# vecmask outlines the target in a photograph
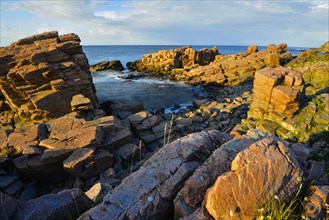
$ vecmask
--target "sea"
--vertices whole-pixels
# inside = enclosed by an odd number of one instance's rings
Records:
[[[126,80],[123,76],[131,74],[127,69],[122,72],[108,70],[99,72],[92,73],[94,82],[97,92],[96,94],[100,102],[111,101],[116,100],[125,101],[133,105],[138,104],[143,104],[145,109],[149,111],[156,111],[157,109],[164,108],[166,113],[176,112],[182,109],[186,109],[192,106],[193,100],[204,98],[206,95],[199,86],[192,86],[188,85],[183,82],[174,82],[169,80],[165,80],[157,77],[146,77],[130,80]],[[153,53],[162,50],[168,50],[182,47],[185,45],[116,45],[92,46],[84,45],[83,50],[87,57],[90,65],[103,61],[120,60],[126,69],[126,63],[140,59],[144,54]],[[200,50],[204,48],[211,48],[217,46],[219,53],[225,55],[234,54],[247,51],[248,46],[232,46],[210,45],[196,45],[191,47],[195,50]],[[288,50],[294,57],[302,51],[309,48],[293,47],[289,47]],[[259,46],[259,50],[265,50],[266,46]]]

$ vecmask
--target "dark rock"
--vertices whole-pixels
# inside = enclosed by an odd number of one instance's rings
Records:
[[[0,190],[4,190],[6,188],[16,180],[17,178],[16,176],[4,175],[2,177],[1,175],[0,182]]]
[[[21,202],[6,194],[0,191],[1,208],[0,211],[0,219],[8,220],[10,219],[14,219],[15,214],[17,214],[18,207],[19,207],[22,202]],[[21,219],[23,218],[19,218],[17,219]]]
[[[119,60],[113,60],[111,61],[103,61],[96,64],[90,66],[90,68],[89,68],[91,72],[95,72],[105,70],[112,70],[121,71],[125,69]]]
[[[37,220],[50,219],[48,220],[63,219],[74,219],[78,217],[82,213],[92,207],[92,202],[81,190],[77,189],[71,189],[62,191],[56,194],[50,194],[34,199],[28,201],[18,206],[20,211],[16,213],[13,219],[23,219],[27,218]]]

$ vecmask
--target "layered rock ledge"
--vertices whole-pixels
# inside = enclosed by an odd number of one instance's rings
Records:
[[[223,85],[237,85],[243,82],[248,78],[252,78],[256,70],[259,70],[267,66],[272,67],[276,67],[285,64],[291,60],[292,60],[292,55],[287,50],[287,45],[283,43],[277,46],[272,44],[268,46],[266,50],[258,51],[258,46],[254,45],[249,47],[247,52],[226,56],[219,54],[217,48],[208,49],[204,49],[198,52],[189,47],[185,47],[173,50],[164,50],[156,53],[144,55],[141,59],[130,64],[129,69],[138,71],[151,73],[157,75],[163,75],[174,80],[183,80],[190,84]]]
[[[89,68],[88,60],[82,50],[79,37],[74,34],[68,34],[59,36],[57,32],[47,32],[19,40],[6,47],[0,48],[0,102],[8,105],[15,114],[15,121],[37,121],[50,118],[57,118],[74,111],[92,111],[98,108],[98,103],[95,94],[95,90]]]

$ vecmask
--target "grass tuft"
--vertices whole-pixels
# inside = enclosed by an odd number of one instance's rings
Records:
[[[304,197],[301,192],[302,192],[302,185],[301,183],[296,194],[290,201],[286,203],[276,196],[269,200],[266,205],[262,208],[258,210],[260,214],[260,215],[256,217],[256,220],[292,220],[297,219],[295,220],[303,219],[302,212],[303,214],[303,205]]]

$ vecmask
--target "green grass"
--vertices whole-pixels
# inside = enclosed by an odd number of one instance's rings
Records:
[[[302,193],[302,183],[299,187],[297,192],[295,196],[288,202],[284,202],[276,196],[275,196],[269,200],[265,206],[258,210],[260,215],[256,217],[256,220],[292,220],[297,219],[295,220],[303,219],[303,213],[304,193]]]

